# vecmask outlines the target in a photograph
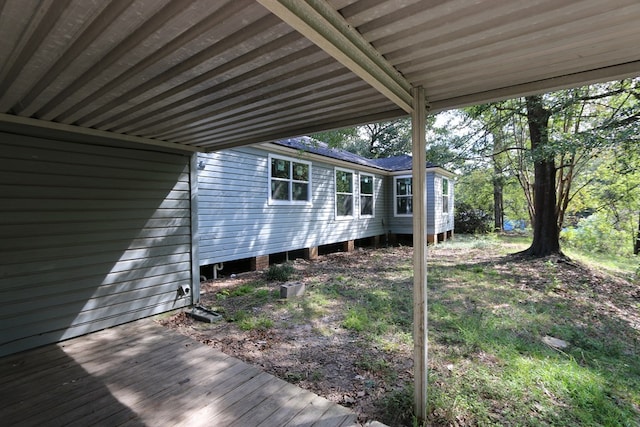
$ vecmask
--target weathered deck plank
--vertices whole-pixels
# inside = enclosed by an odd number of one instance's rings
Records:
[[[101,425],[116,426],[229,426],[234,425],[271,427],[288,425],[299,426],[335,427],[357,425],[354,413],[325,399],[265,373],[257,368],[160,326],[149,320],[143,320],[52,345],[5,357],[0,359],[0,424],[18,426],[62,425],[71,426]]]

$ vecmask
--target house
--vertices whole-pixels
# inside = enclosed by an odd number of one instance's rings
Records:
[[[7,0],[0,7],[0,300],[0,356],[109,327],[198,302],[200,246],[198,230],[209,232],[206,223],[198,227],[198,199],[197,176],[199,159],[194,153],[216,151],[411,115],[415,130],[414,153],[423,153],[425,114],[506,98],[639,75],[640,69],[640,8],[627,1],[592,2],[587,9],[582,2],[496,2],[489,11],[473,2],[408,2],[396,6],[392,1],[298,2],[271,0],[93,2],[78,0],[48,2]],[[338,174],[346,179],[368,173],[386,184],[381,200],[373,199],[375,210],[369,221],[329,219],[338,230],[332,239],[355,239],[346,223],[375,228],[370,234],[409,232],[394,214],[392,186],[408,189],[399,172],[346,161],[338,167],[309,155],[311,186],[316,191],[315,173],[345,169],[355,172]],[[352,181],[354,192],[324,193],[347,203],[327,210],[348,213],[350,199],[357,217],[359,183]],[[414,258],[416,293],[425,287],[426,257]],[[284,179],[276,169],[274,201],[285,202]],[[409,194],[395,194],[400,213],[409,210]],[[304,197],[304,179],[290,179],[296,197]],[[416,355],[416,379],[424,375],[424,356]],[[254,184],[261,188],[260,202],[275,210],[277,204],[269,205],[264,184]],[[285,225],[293,227],[298,218],[277,211]],[[225,225],[240,235],[247,225],[236,226],[230,216]],[[268,156],[254,174],[267,173]],[[419,340],[425,329],[418,320],[415,337]],[[415,306],[425,308],[424,299],[415,294]],[[416,386],[416,400],[421,402],[422,387]],[[297,159],[295,150],[280,155]],[[321,242],[299,242],[310,247]],[[421,206],[414,217],[422,220]],[[424,173],[421,164],[413,176]]]
[[[341,243],[347,251],[359,240],[370,239],[374,242],[394,240],[397,235],[412,234],[412,158],[408,155],[382,159],[368,159],[346,151],[328,147],[325,143],[302,137],[198,155],[198,212],[200,265],[205,266],[243,259],[250,259],[253,270],[268,267],[270,256],[297,251],[307,258],[316,257],[319,247]],[[453,235],[454,175],[438,166],[427,165],[427,232],[429,242],[441,241]]]

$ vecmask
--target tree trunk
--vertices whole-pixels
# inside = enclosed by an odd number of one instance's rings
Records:
[[[533,226],[533,241],[531,245],[523,254],[529,256],[542,257],[554,254],[561,254],[559,240],[558,220],[556,208],[556,168],[553,154],[549,154],[544,148],[548,148],[548,124],[551,112],[544,108],[542,96],[530,96],[526,98],[527,114],[532,151],[534,158],[534,173],[535,177],[534,188],[534,200],[535,220]]]
[[[636,239],[634,247],[634,254],[636,255],[640,255],[640,214],[639,212],[638,225],[638,229],[636,237]]]
[[[495,176],[493,182],[494,213],[494,231],[498,232],[503,231],[504,227],[504,214],[503,193],[502,176]]]
[[[502,149],[503,144],[501,138],[494,134],[494,140],[492,160],[494,172],[493,175],[493,189],[494,211],[494,232],[500,232],[504,230],[504,213],[503,190],[503,184],[504,180],[503,175],[503,169],[499,163],[498,154]]]

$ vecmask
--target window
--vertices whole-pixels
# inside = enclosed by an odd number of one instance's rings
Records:
[[[353,212],[354,199],[353,194],[353,172],[346,170],[335,168],[336,210],[336,216],[341,217],[353,217]]]
[[[399,176],[394,178],[395,214],[397,216],[411,216],[413,211],[412,208],[412,178],[407,176]]]
[[[269,203],[308,203],[311,199],[311,164],[307,162],[288,158],[269,155],[269,180],[270,184],[269,193]]]
[[[367,216],[374,216],[374,176],[372,175],[360,173],[360,216],[366,217]]]
[[[444,178],[442,178],[442,208],[443,213],[448,213],[449,211],[449,193],[448,189],[449,183],[448,179]]]

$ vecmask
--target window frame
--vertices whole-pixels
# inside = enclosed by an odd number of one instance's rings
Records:
[[[447,214],[449,213],[449,185],[450,185],[449,181],[446,177],[442,177],[441,182],[442,180],[442,213]]]
[[[393,197],[394,209],[394,217],[413,217],[413,205],[410,213],[398,213],[398,197],[402,197],[409,198],[413,201],[413,186],[412,179],[413,179],[412,175],[395,175],[393,182],[393,191],[394,199]],[[397,195],[397,181],[400,179],[411,179],[411,191],[410,195]]]
[[[375,204],[376,200],[375,195],[375,175],[368,173],[361,172],[358,174],[358,178],[359,188],[358,186],[359,194],[358,200],[359,210],[359,216],[362,218],[375,218]],[[371,197],[371,202],[372,210],[371,214],[362,214],[362,197]],[[362,188],[362,177],[369,177],[371,180],[372,189],[370,194],[363,193]]]
[[[312,162],[285,156],[277,155],[269,153],[268,158],[268,183],[267,181],[268,201],[268,205],[310,205],[312,201]],[[287,178],[272,177],[272,164],[273,160],[281,160],[289,162],[289,177]],[[272,189],[272,180],[282,181],[288,183],[288,199],[286,200],[273,198]],[[307,200],[297,200],[293,199],[293,188],[295,183],[303,183],[307,184]],[[299,164],[307,166],[308,170],[308,180],[306,181],[294,179],[294,171],[293,169],[295,164]]]
[[[334,210],[335,218],[340,220],[347,219],[353,219],[355,216],[355,199],[356,195],[354,182],[357,175],[354,170],[337,167],[334,167]],[[338,192],[337,179],[338,181],[338,172],[342,172],[351,174],[351,193]],[[351,215],[339,215],[338,210],[338,195],[351,195]]]

